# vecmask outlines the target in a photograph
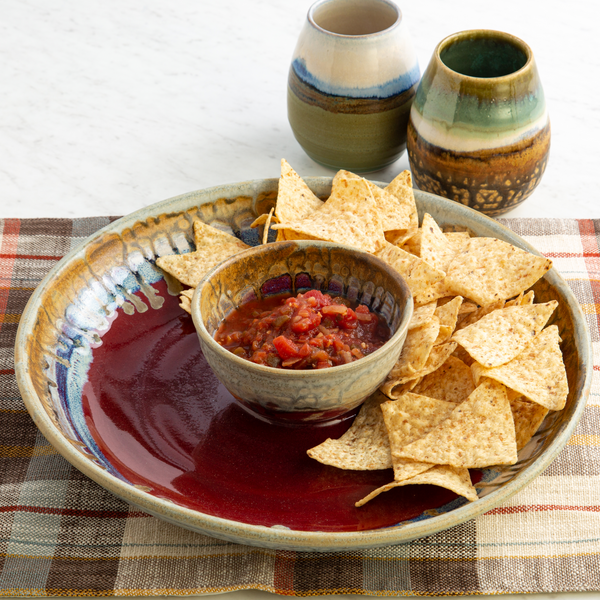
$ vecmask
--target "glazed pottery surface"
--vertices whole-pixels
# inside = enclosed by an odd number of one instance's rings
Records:
[[[193,322],[178,306],[178,285],[155,266],[157,256],[194,250],[192,222],[198,218],[237,235],[251,246],[260,244],[261,230],[250,226],[259,214],[267,213],[276,201],[277,178],[221,186],[186,194],[137,211],[97,232],[55,266],[33,294],[20,320],[15,349],[15,364],[20,393],[34,421],[48,441],[75,467],[122,499],[155,516],[194,531],[235,542],[271,548],[311,551],[337,551],[395,544],[430,535],[483,514],[509,498],[547,468],[567,442],[583,412],[590,389],[592,370],[591,345],[583,313],[567,284],[553,268],[534,287],[537,302],[555,299],[560,303],[552,320],[559,328],[570,391],[564,411],[551,412],[531,441],[520,452],[516,465],[483,470],[476,484],[479,500],[471,503],[456,496],[387,523],[375,522],[383,506],[392,511],[404,510],[418,490],[398,504],[392,490],[359,510],[354,508],[354,498],[365,489],[364,476],[384,481],[367,480],[371,490],[389,480],[388,472],[359,472],[363,487],[349,495],[345,484],[358,473],[334,469],[312,461],[299,486],[282,454],[291,445],[318,441],[325,435],[323,426],[281,427],[250,417],[207,370],[196,377],[202,358]],[[468,228],[473,234],[500,238],[531,252],[536,251],[520,237],[481,213],[431,194],[414,191],[419,214],[430,213],[442,227]],[[308,178],[304,180],[319,197],[330,194],[331,178]],[[256,473],[266,477],[276,468],[277,478],[266,493]],[[184,468],[178,470],[162,455],[181,457],[187,451]],[[211,445],[197,442],[206,431],[218,432]],[[113,406],[113,412],[93,413],[101,401]],[[113,447],[97,433],[108,428],[112,431]],[[206,505],[200,496],[220,494],[221,500]],[[179,429],[188,432],[185,445],[172,435]],[[147,449],[148,437],[158,441],[153,455]],[[341,511],[354,522],[337,523]],[[233,474],[230,468],[237,460],[245,465]],[[233,505],[228,498],[230,488],[238,494]],[[131,364],[139,369],[133,386]],[[261,522],[269,506],[271,522]],[[440,491],[436,488],[426,492],[427,500]]]
[[[312,6],[298,40],[288,77],[288,118],[296,139],[311,158],[327,167],[362,172],[375,171],[393,162],[406,150],[406,132],[410,109],[420,75],[417,58],[399,8],[390,0],[321,0]]]
[[[401,351],[413,309],[412,297],[406,284],[396,271],[374,256],[351,247],[316,241],[275,242],[256,247],[234,256],[211,271],[197,287],[192,302],[192,314],[204,356],[216,375],[235,398],[252,411],[268,420],[298,424],[313,424],[339,419],[355,408],[378,388],[392,369]],[[294,295],[314,288],[365,305],[385,320],[392,335],[383,347],[364,357],[351,363],[330,368],[311,370],[280,369],[258,364],[237,356],[217,343],[213,337],[220,324],[230,312],[249,300],[266,298],[273,294],[287,293]]]
[[[408,154],[414,180],[419,188],[451,199],[492,216],[503,214],[524,201],[538,184],[547,164],[550,145],[550,124],[542,87],[531,49],[522,40],[505,33],[487,30],[472,30],[451,35],[438,45],[418,87],[408,126]]]

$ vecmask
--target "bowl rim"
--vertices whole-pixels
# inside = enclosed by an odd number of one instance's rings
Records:
[[[525,73],[532,70],[535,64],[534,55],[529,45],[520,38],[512,34],[498,30],[481,28],[459,31],[448,35],[439,42],[434,50],[433,59],[440,70],[458,80],[485,87],[495,84],[503,83],[508,84],[521,77]],[[460,43],[466,40],[473,40],[478,38],[499,40],[518,48],[526,57],[525,63],[518,69],[504,75],[486,77],[467,75],[448,66],[442,58],[442,53],[449,47]]]
[[[257,194],[267,188],[276,189],[278,178],[264,178],[220,185],[187,193],[155,203],[126,215],[95,232],[64,256],[47,274],[30,297],[20,319],[15,342],[15,373],[22,398],[35,424],[46,438],[63,457],[84,474],[118,497],[161,519],[197,532],[225,540],[268,548],[298,551],[343,551],[397,544],[435,533],[479,516],[511,497],[538,475],[550,464],[566,444],[583,413],[591,389],[593,360],[591,339],[582,310],[565,280],[552,268],[544,277],[550,278],[568,300],[568,308],[583,326],[580,351],[586,368],[581,394],[575,401],[576,406],[571,420],[562,427],[554,439],[540,457],[510,481],[484,497],[432,518],[380,529],[351,532],[300,531],[254,525],[213,516],[178,505],[140,490],[105,471],[74,448],[51,420],[36,393],[27,361],[26,342],[34,329],[39,299],[58,274],[65,270],[71,261],[83,255],[86,246],[102,235],[121,231],[158,213],[177,213],[195,205],[227,197]],[[513,238],[518,246],[535,254],[541,255],[534,247],[500,223],[468,207],[433,194],[414,189],[418,209],[420,199],[441,203],[504,238]],[[309,187],[331,186],[332,177],[302,177]],[[373,182],[385,186],[385,182]]]
[[[379,268],[386,272],[398,282],[407,294],[407,301],[403,308],[403,314],[397,330],[380,348],[358,360],[350,363],[333,367],[336,374],[354,370],[362,366],[366,367],[373,362],[377,362],[393,343],[397,343],[398,339],[407,331],[414,308],[412,295],[403,277],[383,261],[376,256],[347,245],[317,240],[288,240],[265,245],[254,246],[225,260],[214,267],[204,276],[195,289],[191,303],[191,312],[196,330],[203,341],[220,356],[247,370],[252,370],[279,379],[320,379],[331,373],[330,369],[307,370],[292,370],[273,367],[257,364],[237,356],[216,342],[205,327],[200,306],[200,299],[205,286],[210,285],[210,279],[226,268],[239,261],[247,260],[248,255],[274,252],[277,244],[284,244],[298,248],[322,247],[336,248],[349,253],[362,255]]]

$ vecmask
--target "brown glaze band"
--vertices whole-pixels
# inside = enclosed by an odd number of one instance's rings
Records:
[[[530,195],[538,184],[546,167],[550,146],[550,124],[531,136],[517,143],[502,147],[474,152],[457,152],[442,148],[426,141],[419,135],[410,120],[407,132],[407,149],[413,177],[419,189],[439,195],[461,203],[491,216],[498,216],[513,209]]]
[[[300,79],[291,66],[289,73],[288,81],[289,89],[304,103],[321,108],[332,113],[355,114],[372,114],[384,112],[395,109],[407,103],[411,104],[416,92],[417,83],[407,90],[399,94],[386,98],[356,98],[327,94],[318,90]]]

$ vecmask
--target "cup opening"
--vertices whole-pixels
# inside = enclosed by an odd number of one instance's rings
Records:
[[[402,18],[398,7],[386,0],[326,0],[313,6],[309,13],[309,18],[315,26],[329,33],[347,36],[361,36],[379,33],[395,25]]]
[[[530,50],[521,40],[494,32],[485,32],[481,35],[475,33],[452,38],[439,50],[439,58],[448,68],[458,73],[469,77],[480,78],[494,78],[506,76],[516,72],[525,66],[530,57]]]

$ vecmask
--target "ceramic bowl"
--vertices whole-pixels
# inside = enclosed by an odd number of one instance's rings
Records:
[[[253,412],[269,420],[294,424],[309,424],[327,422],[340,418],[354,409],[378,388],[397,361],[406,337],[413,308],[412,296],[404,280],[384,262],[374,256],[351,247],[316,241],[292,241],[258,246],[234,256],[211,271],[196,288],[192,303],[192,314],[204,356],[218,378],[238,401]],[[292,370],[260,365],[235,355],[217,343],[213,337],[220,324],[230,312],[249,300],[266,298],[274,294],[288,293],[294,295],[308,289],[319,289],[325,293],[342,296],[364,305],[384,318],[392,334],[391,338],[378,350],[358,360],[331,368],[312,370]]]
[[[550,124],[543,89],[532,51],[526,43],[510,34],[489,30],[473,30],[452,34],[439,43],[419,85],[411,110],[407,136],[409,161],[415,183],[420,189],[440,195],[492,216],[498,216],[511,210],[527,199],[539,183],[548,161],[550,145]]]
[[[552,320],[559,327],[570,392],[564,410],[550,413],[531,441],[520,452],[516,465],[485,470],[476,488],[480,499],[471,503],[457,498],[409,518],[401,518],[381,526],[335,531],[314,507],[319,498],[329,513],[335,501],[353,511],[355,497],[348,497],[348,472],[331,468],[311,482],[312,488],[297,488],[290,496],[289,463],[281,463],[281,479],[268,495],[255,481],[256,470],[270,468],[279,456],[262,453],[273,429],[285,429],[281,436],[283,445],[295,435],[299,442],[325,427],[277,427],[252,418],[263,427],[257,436],[234,424],[240,415],[249,417],[210,373],[193,388],[191,374],[200,360],[197,335],[191,319],[178,308],[177,295],[181,289],[154,266],[157,255],[188,252],[193,248],[192,220],[200,219],[236,234],[250,245],[259,245],[261,232],[249,227],[259,214],[267,213],[276,201],[277,178],[225,185],[190,193],[139,210],[114,222],[90,237],[56,264],[34,292],[20,320],[15,349],[15,369],[21,395],[37,427],[58,452],[77,469],[120,498],[146,512],[193,531],[234,542],[270,548],[310,551],[342,551],[401,543],[435,533],[477,517],[504,502],[544,471],[567,443],[584,410],[590,390],[593,364],[590,339],[583,312],[565,280],[552,268],[534,287],[538,303],[557,298],[559,305]],[[457,203],[417,190],[414,195],[421,218],[426,211],[443,227],[465,227],[476,235],[497,237],[535,254],[533,247],[502,224]],[[216,470],[210,461],[201,460],[207,449],[196,441],[209,429],[220,428],[223,436],[213,448],[225,468],[241,457],[251,466],[233,476]],[[217,492],[235,484],[241,495],[233,516],[223,515],[221,504],[206,503],[186,492],[193,483],[199,491]],[[135,393],[138,404],[115,405],[113,419],[96,419],[91,405],[95,382],[105,393],[106,402],[113,402],[114,392]],[[284,515],[273,523],[258,523],[268,502],[294,516],[306,509],[304,527],[291,526]],[[151,350],[154,362],[140,368],[135,389],[118,384],[132,375],[126,363]],[[305,178],[308,185],[320,198],[330,194],[332,178]],[[173,335],[174,345],[150,343],[130,333],[137,322],[139,332],[155,340],[166,327]],[[188,425],[191,439],[182,446],[169,434]],[[382,505],[372,501],[355,518],[374,517]],[[193,450],[188,469],[175,469],[189,445]],[[112,360],[116,375],[109,379],[103,359]],[[155,427],[157,448],[148,448],[151,425]],[[158,475],[175,471],[177,475],[159,486]],[[161,462],[161,451],[177,455],[168,465]],[[395,504],[392,489],[377,500]],[[183,402],[169,405],[175,393],[183,395]],[[149,410],[148,402],[161,403],[158,411]],[[107,352],[111,336],[120,342]],[[165,490],[182,482],[169,497]],[[141,394],[144,384],[153,397]],[[196,425],[203,413],[211,417]],[[132,435],[124,435],[125,424],[132,430]]]

